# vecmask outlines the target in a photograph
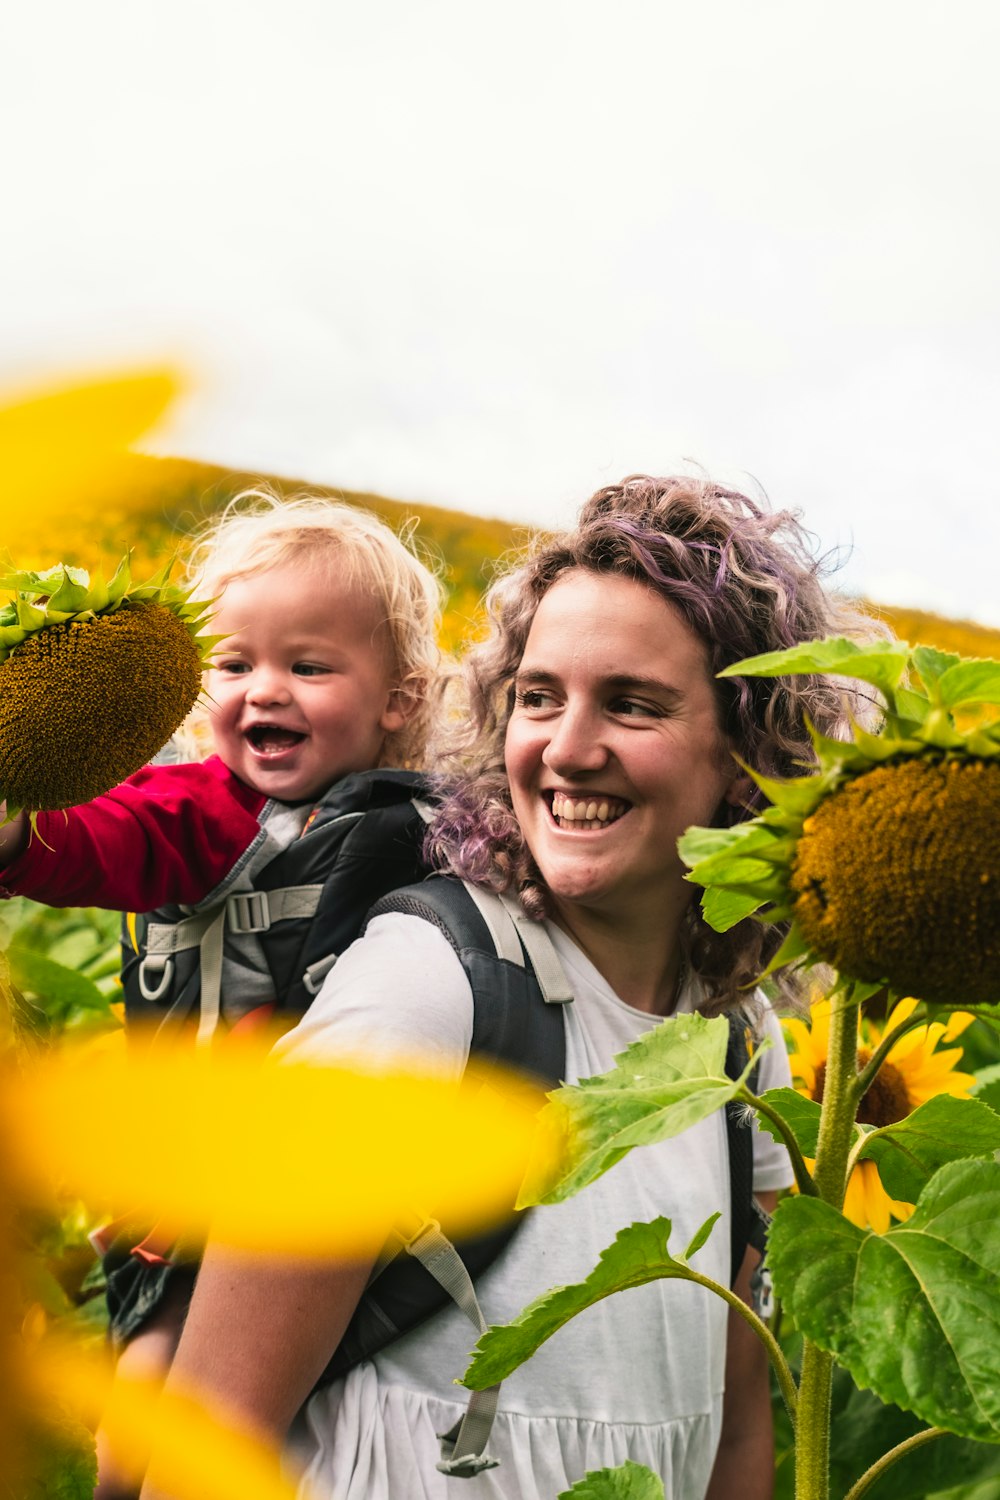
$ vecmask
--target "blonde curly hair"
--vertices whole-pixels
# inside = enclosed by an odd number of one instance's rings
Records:
[[[437,639],[443,600],[442,586],[431,563],[416,554],[412,523],[400,537],[372,512],[320,496],[304,494],[286,499],[266,488],[241,491],[194,536],[187,556],[186,581],[198,599],[218,598],[229,584],[289,563],[335,566],[338,585],[369,592],[379,608],[391,652],[393,671],[400,690],[414,705],[403,728],[386,735],[379,766],[416,767],[424,761],[441,671],[441,662]],[[201,700],[176,738],[182,751],[200,758],[209,749],[208,712]]]

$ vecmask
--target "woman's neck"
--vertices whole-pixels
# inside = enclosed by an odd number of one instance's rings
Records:
[[[679,994],[683,963],[679,938],[680,916],[672,921],[668,915],[653,929],[638,934],[631,926],[580,906],[555,901],[551,915],[556,924],[572,938],[623,1002],[633,1008],[657,1015],[670,1015],[675,1008]]]

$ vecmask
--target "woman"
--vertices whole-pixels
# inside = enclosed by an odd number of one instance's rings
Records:
[[[491,595],[492,635],[470,658],[471,718],[463,772],[443,806],[431,839],[439,864],[481,886],[515,893],[530,915],[545,922],[575,994],[565,1011],[568,1081],[605,1070],[619,1051],[663,1017],[683,1010],[726,1011],[746,1001],[742,987],[763,967],[776,936],[747,923],[720,937],[702,924],[675,845],[686,826],[737,820],[754,801],[754,788],[734,755],[768,773],[787,771],[810,754],[805,716],[829,734],[843,720],[839,689],[821,679],[717,681],[720,669],[743,657],[850,627],[849,612],[824,594],[797,523],[708,482],[637,477],[594,495],[572,533],[542,543],[532,559],[497,585]],[[453,1427],[465,1404],[451,1382],[465,1370],[471,1338],[458,1310],[447,1309],[310,1400],[307,1462],[314,1493],[343,1500],[436,1500],[453,1494],[551,1500],[590,1470],[634,1459],[659,1472],[674,1499],[770,1496],[772,1468],[768,1382],[761,1346],[720,1300],[687,1283],[659,1282],[599,1304],[556,1336],[504,1384],[490,1448],[501,1465],[468,1481],[437,1472],[438,1435]],[[280,1440],[327,1362],[365,1285],[369,1266],[239,1266],[210,1248],[176,1365],[178,1376],[216,1391],[227,1406]],[[721,1113],[670,1141],[635,1152],[569,1203],[535,1212],[477,1286],[487,1319],[506,1322],[542,1290],[584,1277],[620,1227],[666,1213],[679,1246],[728,1198],[725,1133]],[[290,1057],[338,1056],[366,1047],[382,1056],[422,1051],[458,1078],[468,1055],[473,1000],[465,974],[443,935],[418,918],[393,913],[380,916],[337,966],[311,1012],[284,1045]],[[765,1205],[791,1179],[783,1152],[757,1135],[755,1185]],[[789,1081],[776,1024],[768,1012],[762,1025],[780,1043],[762,1058],[761,1089]],[[727,1236],[717,1231],[699,1254],[699,1270],[728,1281]],[[754,1254],[750,1251],[738,1284],[746,1292]]]

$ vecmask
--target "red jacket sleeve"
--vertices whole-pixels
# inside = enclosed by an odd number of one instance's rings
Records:
[[[267,799],[235,778],[216,756],[203,763],[146,767],[105,795],[83,806],[40,814],[26,851],[0,870],[0,895],[21,895],[52,906],[97,906],[115,910],[144,912],[166,903],[194,904],[210,893],[259,833],[259,814]]]

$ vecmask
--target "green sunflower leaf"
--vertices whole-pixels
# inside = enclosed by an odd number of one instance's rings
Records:
[[[73,578],[69,568],[63,568],[61,581],[48,600],[46,611],[49,616],[61,614],[71,615],[88,607],[89,579],[85,574],[81,582]]]
[[[786,650],[762,654],[736,663],[719,673],[720,677],[752,676],[757,677],[820,673],[846,676],[868,682],[881,690],[893,692],[901,681],[909,661],[909,647],[904,643],[893,641],[879,641],[860,647],[852,640],[842,637],[831,637],[821,641],[806,642]]]
[[[686,1259],[703,1245],[719,1215],[715,1214],[700,1228],[685,1253],[673,1256],[667,1247],[672,1227],[670,1220],[662,1216],[648,1223],[635,1223],[618,1233],[613,1243],[600,1254],[597,1266],[583,1282],[551,1289],[526,1307],[510,1324],[493,1326],[480,1339],[461,1383],[472,1389],[483,1389],[506,1378],[571,1319],[605,1297],[660,1279],[697,1279]]]
[[[788,1198],[779,1205],[770,1234],[768,1256],[776,1290],[801,1331],[845,1366],[859,1385],[919,1416],[924,1422],[970,1438],[1000,1443],[1000,1234],[1000,1162],[967,1160],[947,1164],[927,1182],[912,1217],[881,1236],[855,1227],[829,1205],[815,1198]]]
[[[984,1103],[943,1094],[932,1097],[904,1119],[870,1134],[860,1156],[875,1161],[882,1184],[891,1198],[908,1203],[914,1203],[930,1177],[947,1162],[966,1158],[991,1157],[1000,1147],[1000,1117]]]
[[[684,1014],[665,1019],[616,1057],[612,1070],[553,1091],[539,1116],[536,1144],[518,1200],[518,1207],[565,1201],[600,1176],[635,1147],[655,1143],[674,1136],[715,1112],[735,1095],[739,1084],[724,1074],[729,1028],[726,1018]]]
[[[663,1480],[647,1468],[628,1459],[620,1467],[603,1469],[589,1472],[568,1490],[560,1493],[557,1500],[666,1500]]]
[[[961,660],[942,675],[937,684],[937,690],[942,704],[951,709],[983,703],[1000,704],[1000,661],[988,660]]]
[[[932,646],[919,644],[913,649],[912,656],[913,665],[928,691],[950,668],[961,662],[961,657],[955,653],[944,652]]]
[[[815,1157],[821,1108],[819,1103],[802,1095],[790,1087],[782,1087],[766,1091],[761,1097],[782,1119],[791,1130],[801,1151],[804,1156]],[[761,1112],[757,1117],[759,1129],[769,1134],[777,1141],[781,1142],[782,1136],[774,1123]]]
[[[36,997],[50,1017],[64,1017],[76,1010],[107,1012],[107,1000],[95,983],[77,971],[52,960],[45,955],[15,942],[10,947],[7,953],[13,982],[18,989]]]
[[[706,891],[702,899],[702,914],[707,924],[716,932],[726,932],[746,918],[752,915],[770,898],[763,894],[734,891],[720,887],[712,887]],[[689,879],[695,878],[692,874]]]
[[[972,1089],[973,1095],[994,1110],[1000,1112],[1000,1062],[985,1067],[976,1071],[976,1082]]]

